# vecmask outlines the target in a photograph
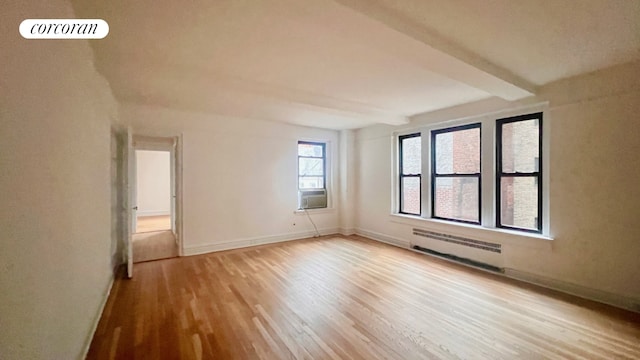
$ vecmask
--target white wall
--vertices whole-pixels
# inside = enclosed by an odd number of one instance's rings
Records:
[[[497,261],[512,276],[536,282],[584,296],[640,310],[640,279],[637,275],[640,256],[640,227],[637,222],[640,211],[640,124],[638,118],[640,111],[640,62],[621,66],[547,85],[540,90],[539,96],[518,103],[490,100],[417,116],[407,128],[477,115],[549,100],[549,117],[544,119],[550,124],[550,233],[556,239],[551,242],[514,236],[495,236],[494,241],[503,244],[503,253]],[[356,225],[359,233],[407,246],[419,238],[411,234],[413,227],[444,231],[475,237],[493,237],[479,231],[440,225],[424,221],[407,220],[392,216],[393,137],[391,133],[400,127],[375,126],[357,131],[356,139],[357,176],[356,193]],[[440,250],[464,257],[482,259],[482,251],[445,243]]]
[[[330,159],[330,187],[333,209],[310,212],[321,233],[334,233],[338,231],[338,168],[337,164],[338,132],[257,120],[243,119],[180,111],[157,107],[122,104],[120,110],[122,120],[133,126],[134,134],[151,136],[174,136],[182,133],[183,185],[183,242],[185,254],[192,254],[274,241],[313,236],[313,227],[304,214],[294,214],[297,204],[297,141],[302,139],[328,141],[328,152]]]
[[[61,0],[45,2],[4,1],[0,13],[0,173],[0,308],[0,359],[80,359],[91,335],[112,277],[111,256],[112,246],[110,219],[110,121],[117,113],[117,107],[105,80],[96,74],[88,41],[70,41],[25,40],[18,34],[18,25],[26,18],[75,18],[69,3]]]
[[[166,151],[158,151],[136,150],[136,163],[137,171],[136,175],[137,187],[136,192],[138,209],[137,216],[169,215],[171,209],[170,152]]]

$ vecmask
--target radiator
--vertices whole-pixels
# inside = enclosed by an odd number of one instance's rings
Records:
[[[458,236],[430,231],[425,230],[416,228],[413,228],[413,233],[414,235],[436,240],[443,241],[460,245],[474,248],[486,251],[497,253],[501,253],[501,244],[472,239]]]

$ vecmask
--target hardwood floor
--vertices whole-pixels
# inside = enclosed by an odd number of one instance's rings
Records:
[[[434,358],[505,359],[575,358],[598,359],[640,358],[640,315],[511,280],[355,236],[339,237],[313,239],[137,264],[131,281],[120,278],[115,282],[89,351],[88,359],[429,359]]]
[[[140,233],[133,234],[132,242],[133,248],[133,262],[135,263],[155,260],[176,257],[178,256],[178,247],[173,232],[170,230],[163,230],[165,231],[160,231]]]
[[[171,230],[171,215],[161,215],[159,216],[138,216],[136,220],[136,233],[155,232],[153,231]]]

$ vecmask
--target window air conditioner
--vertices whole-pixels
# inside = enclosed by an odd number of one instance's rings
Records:
[[[299,209],[304,209],[327,208],[327,198],[326,189],[307,189],[303,190],[298,190],[298,205]]]

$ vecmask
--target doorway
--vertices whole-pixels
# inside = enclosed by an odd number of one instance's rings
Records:
[[[179,158],[179,137],[152,137],[133,135],[129,132],[127,189],[129,202],[126,215],[129,219],[127,251],[128,272],[130,278],[133,272],[133,263],[176,257],[180,255],[179,191],[178,190],[180,174],[178,170]]]
[[[155,144],[150,151],[144,141],[134,141],[136,172],[136,195],[135,208],[136,222],[135,233],[132,238],[133,252],[133,263],[169,258],[178,256],[177,244],[172,229],[172,208],[171,203],[172,199],[171,178],[171,149],[162,150]]]

